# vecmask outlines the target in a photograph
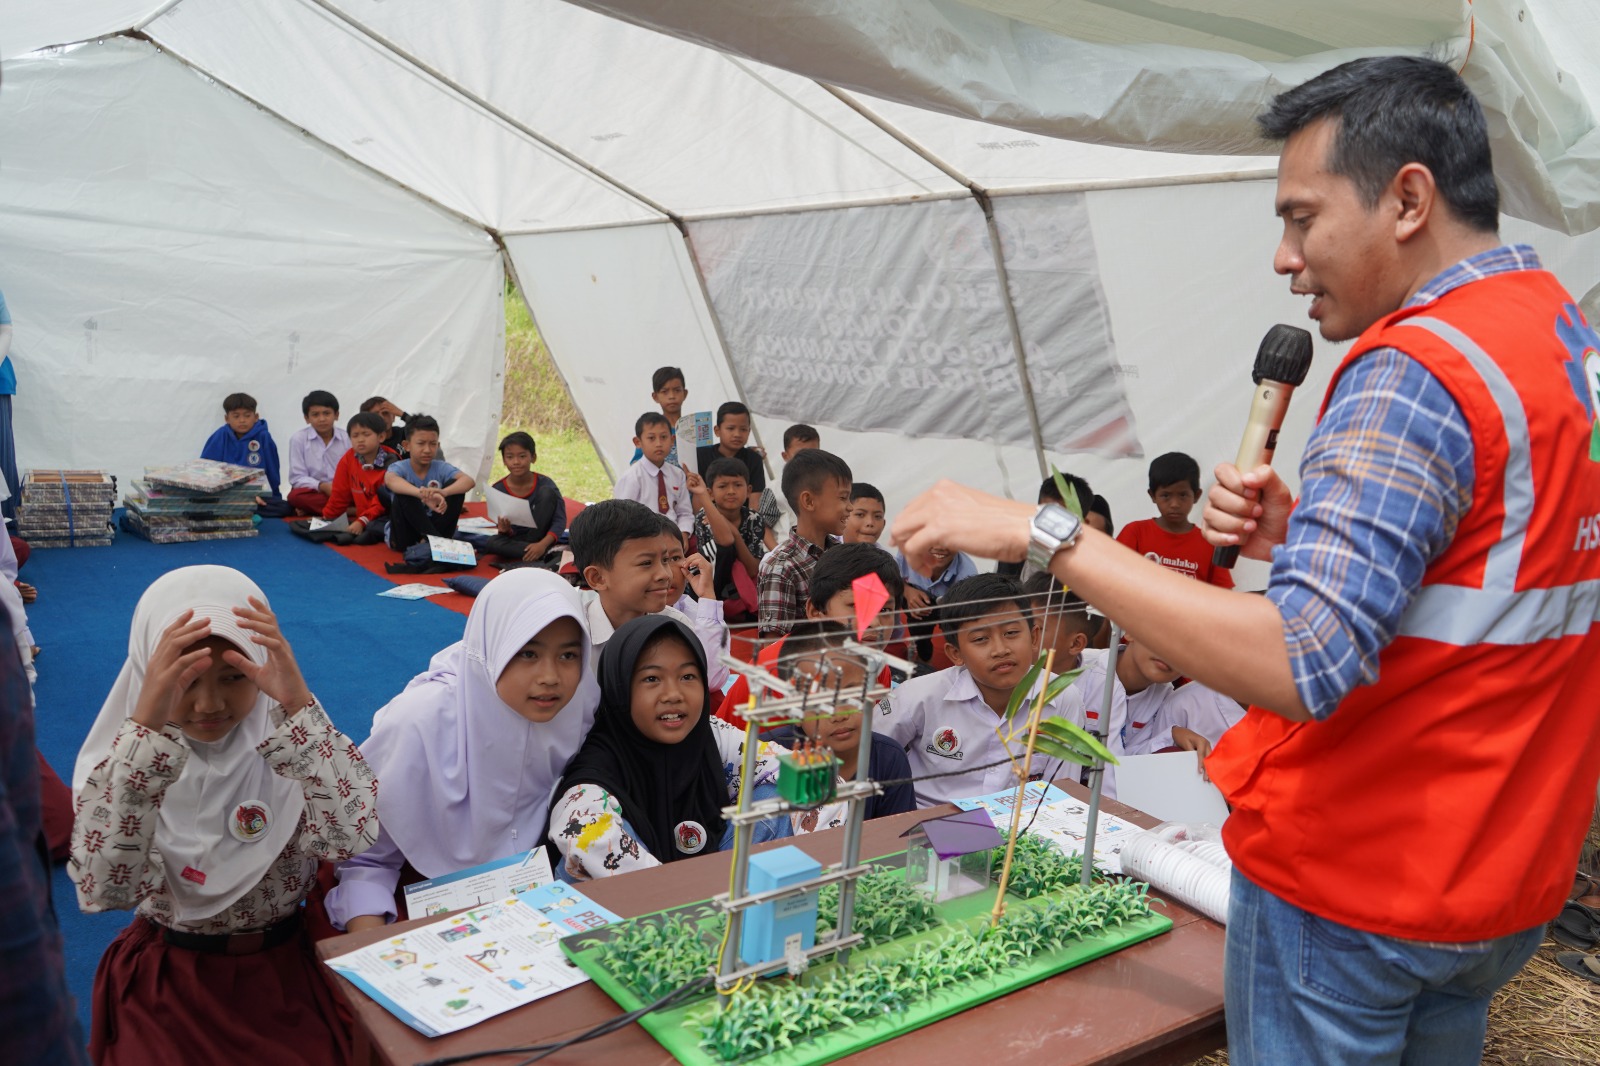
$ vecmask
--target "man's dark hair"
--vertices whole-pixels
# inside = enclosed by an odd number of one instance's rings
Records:
[[[652,376],[652,393],[659,392],[663,390],[667,384],[674,380],[685,382],[684,374],[680,367],[664,366],[657,369]]]
[[[1091,616],[1086,602],[1076,594],[1065,590],[1059,581],[1049,571],[1040,571],[1029,577],[1022,587],[1032,604],[1034,617],[1042,623],[1047,616],[1060,617],[1064,625],[1092,637],[1097,633],[1101,625],[1101,619],[1097,616]]]
[[[846,543],[829,546],[816,562],[808,592],[809,603],[818,611],[825,611],[827,603],[837,594],[849,590],[856,579],[872,574],[878,574],[891,598],[890,605],[899,604],[904,592],[904,582],[894,557],[876,545],[865,543]]]
[[[746,405],[737,401],[728,401],[719,406],[716,413],[715,425],[720,426],[727,417],[741,415],[749,417],[750,413]]]
[[[437,434],[441,433],[438,421],[434,417],[427,415],[413,415],[405,427],[405,434],[408,439],[418,431],[431,431]]]
[[[710,463],[703,477],[707,487],[714,487],[717,480],[723,478],[739,478],[749,484],[749,474],[748,469],[743,461],[737,458],[721,457]]]
[[[1197,461],[1189,455],[1179,452],[1169,452],[1156,457],[1150,464],[1148,476],[1149,492],[1153,493],[1164,487],[1179,483],[1187,482],[1198,495],[1200,488],[1200,471]],[[1092,494],[1088,499],[1092,501]]]
[[[525,449],[532,456],[537,457],[537,447],[534,438],[528,433],[524,431],[513,431],[505,436],[499,443],[497,450],[503,455],[506,449],[513,446]]]
[[[311,408],[315,406],[319,406],[331,408],[337,416],[339,409],[339,404],[336,398],[332,393],[325,390],[313,390],[302,399],[302,415],[308,415]]]
[[[663,413],[653,411],[643,413],[635,422],[635,437],[641,437],[646,427],[658,424],[667,427],[669,431],[673,428],[671,422]]]
[[[253,412],[257,411],[257,400],[252,396],[242,392],[235,392],[226,396],[223,401],[223,407],[225,414],[242,409]]]
[[[1063,472],[1061,477],[1076,492],[1080,506],[1086,513],[1095,494],[1088,481],[1083,477]],[[1053,502],[1065,505],[1053,476],[1043,479],[1038,494],[1038,503]]]
[[[808,449],[796,454],[785,466],[782,476],[782,491],[791,508],[798,512],[800,494],[806,491],[818,494],[829,480],[836,480],[842,485],[849,486],[852,482],[852,471],[842,458],[820,449]]]
[[[887,506],[882,492],[870,483],[860,482],[853,482],[851,488],[850,499],[852,503],[860,499],[871,499],[876,501],[881,505]]]
[[[372,396],[362,402],[359,407],[359,411],[364,412],[370,412],[375,410],[388,402],[385,397],[379,396]]]
[[[1426,165],[1452,215],[1475,230],[1492,234],[1498,229],[1499,203],[1485,118],[1478,100],[1453,68],[1436,60],[1413,56],[1386,56],[1349,61],[1275,97],[1257,122],[1265,138],[1281,142],[1320,119],[1332,119],[1338,123],[1327,163],[1332,172],[1351,179],[1366,207],[1372,209],[1402,166],[1414,162]]]
[[[972,576],[957,583],[938,604],[935,615],[944,640],[953,645],[962,626],[986,619],[1015,607],[1031,624],[1033,615],[1033,602],[1016,580],[1008,576],[992,573]]]
[[[347,433],[359,426],[365,427],[379,437],[380,441],[387,436],[388,430],[381,416],[369,411],[363,411],[353,415],[347,421]]]
[[[797,442],[820,441],[820,434],[814,427],[804,424],[794,424],[785,430],[783,436],[783,450],[787,451]]]
[[[569,546],[573,554],[573,562],[580,575],[589,566],[611,567],[626,541],[652,539],[662,536],[661,515],[634,500],[612,499],[591,504],[580,512],[570,525]]]

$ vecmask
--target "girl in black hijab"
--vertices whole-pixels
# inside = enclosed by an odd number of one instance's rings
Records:
[[[720,811],[737,801],[745,735],[710,715],[704,652],[695,633],[673,618],[658,614],[636,618],[618,629],[605,646],[600,662],[601,704],[592,730],[564,775],[552,805],[549,838],[562,856],[556,873],[566,881],[582,881],[718,850],[731,844],[732,827],[725,824]],[[758,750],[752,798],[757,801],[776,795],[777,749],[763,743]],[[780,816],[757,825],[756,842],[789,835],[789,819]]]

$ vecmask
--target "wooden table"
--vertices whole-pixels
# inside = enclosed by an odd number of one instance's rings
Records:
[[[840,1061],[913,1066],[946,1063],[1066,1066],[1131,1063],[1180,1066],[1224,1045],[1223,994],[1224,929],[1181,905],[1157,903],[1155,909],[1171,918],[1175,927],[1166,933],[858,1053]],[[622,1012],[619,1006],[589,982],[450,1035],[430,1040],[408,1027],[340,976],[335,982],[355,1013],[356,1065],[405,1066],[448,1055],[548,1041],[580,1032]],[[585,884],[582,891],[625,918],[695,902],[727,889],[729,855],[717,853]],[[551,1066],[668,1066],[676,1061],[638,1025],[548,1057]],[[923,810],[865,823],[862,856],[868,858],[903,850],[900,834],[918,821],[954,807]],[[320,959],[335,957],[433,919],[424,919],[329,939],[316,946]],[[838,861],[842,829],[772,843],[797,845],[826,864]],[[1109,800],[1105,810],[1147,827],[1157,820]],[[1080,785],[1061,783],[1071,793],[1087,798]],[[504,1057],[485,1062],[506,1064],[517,1060]]]

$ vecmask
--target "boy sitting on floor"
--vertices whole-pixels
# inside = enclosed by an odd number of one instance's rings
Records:
[[[225,424],[217,429],[203,445],[200,458],[251,467],[265,472],[267,484],[263,497],[275,501],[281,499],[279,454],[265,420],[258,417],[256,400],[247,393],[235,392],[224,398]]]
[[[694,520],[685,471],[670,460],[674,439],[669,418],[656,412],[646,412],[636,420],[634,441],[643,455],[616,479],[612,498],[632,500],[671,518],[680,530],[685,543],[693,534]]]
[[[587,589],[582,593],[592,648],[590,664],[597,671],[601,652],[615,630],[636,617],[663,612],[692,628],[707,653],[707,680],[713,692],[720,692],[729,672],[720,661],[725,635],[721,604],[713,594],[709,564],[695,556],[700,574],[691,576],[699,599],[692,616],[672,606],[682,598],[687,572],[682,540],[668,528],[668,520],[636,501],[615,499],[588,505],[571,524],[569,541],[574,563]]]
[[[789,459],[782,477],[783,493],[797,518],[788,538],[762,560],[759,573],[759,632],[763,638],[787,633],[790,627],[804,616],[811,573],[825,548],[842,532],[853,478],[849,467],[841,458],[819,449],[802,450]]]
[[[1020,729],[1024,721],[1003,722],[1002,717],[1015,690],[1034,661],[1038,627],[1033,620],[1031,600],[1011,577],[987,573],[958,582],[938,608],[938,625],[953,667],[905,681],[880,702],[875,726],[905,747],[915,776],[949,774],[916,782],[918,805],[927,807],[955,799],[989,794],[1017,782],[1009,757],[1020,754],[1025,744],[1014,740],[1008,748],[996,732]],[[1082,722],[1082,705],[1077,686],[1070,686],[1044,707],[1043,715]],[[1055,760],[1035,758],[1035,780],[1060,776],[1062,768]]]
[[[530,527],[515,526],[509,519],[502,516],[497,521],[497,532],[486,539],[482,550],[498,557],[491,564],[503,569],[539,562],[554,546],[566,527],[566,503],[560,489],[551,478],[532,469],[537,457],[536,443],[530,434],[518,430],[507,435],[498,446],[508,474],[492,485],[493,490],[528,501],[534,525]]]
[[[328,528],[312,529],[310,520],[290,522],[292,532],[318,543],[332,541],[343,545],[376,543],[382,539],[387,526],[387,506],[382,488],[387,467],[399,459],[395,453],[381,443],[387,431],[382,419],[374,413],[362,412],[351,417],[346,427],[352,448],[341,457],[334,473],[328,502],[319,518],[332,522],[343,516],[349,517],[348,530],[338,531]]]
[[[1197,462],[1187,454],[1175,452],[1157,456],[1149,466],[1149,497],[1159,510],[1157,518],[1128,522],[1115,539],[1172,571],[1224,588],[1234,588],[1230,569],[1213,566],[1213,548],[1189,517],[1197,501],[1200,488],[1200,472]]]
[[[758,506],[765,484],[764,455],[760,450],[746,446],[752,433],[751,418],[748,408],[742,403],[731,401],[722,404],[717,410],[714,431],[718,443],[697,448],[697,469],[701,477],[709,481],[709,471],[712,464],[720,459],[732,459],[742,464],[746,472],[748,503],[750,507]]]
[[[302,399],[302,411],[307,424],[291,436],[289,473],[291,487],[286,499],[297,511],[319,517],[327,505],[334,473],[339,460],[351,447],[346,431],[336,425],[339,415],[338,400],[326,390],[314,390]]]
[[[732,624],[754,621],[757,604],[756,582],[761,560],[771,545],[771,533],[750,506],[746,464],[735,458],[718,458],[707,464],[705,477],[688,473],[687,484],[695,506],[694,537],[698,552],[712,565],[714,594],[723,602],[725,619]]]
[[[476,484],[472,477],[437,456],[439,448],[439,425],[431,416],[416,416],[407,424],[407,441],[411,457],[391,464],[385,473],[384,486],[390,494],[390,520],[386,538],[389,546],[399,552],[432,536],[453,538],[465,500],[465,495]]]

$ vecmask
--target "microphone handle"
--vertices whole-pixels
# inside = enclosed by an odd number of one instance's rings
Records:
[[[1285,417],[1294,386],[1264,378],[1256,388],[1235,465],[1242,472],[1250,470],[1264,463],[1271,463],[1275,451],[1278,435]],[[1239,556],[1239,546],[1215,546],[1213,554],[1213,566],[1232,570]]]

